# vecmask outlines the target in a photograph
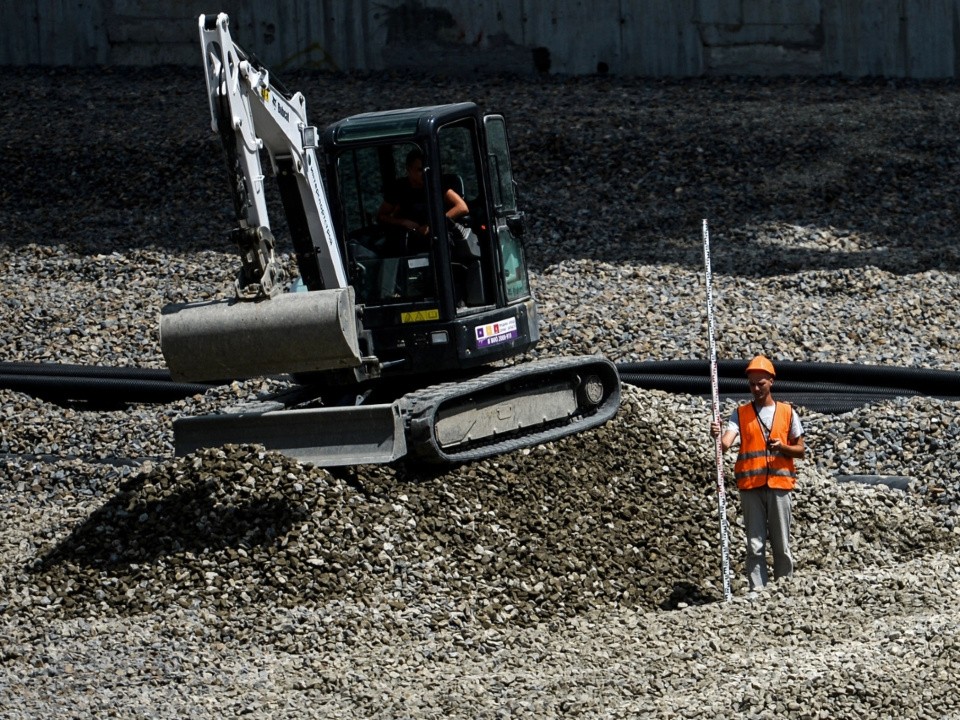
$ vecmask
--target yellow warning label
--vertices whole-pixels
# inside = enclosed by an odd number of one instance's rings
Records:
[[[401,322],[405,324],[408,323],[433,321],[439,319],[439,310],[436,308],[433,309],[409,312],[405,312],[401,314]]]

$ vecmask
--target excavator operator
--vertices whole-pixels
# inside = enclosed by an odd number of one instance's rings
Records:
[[[407,154],[405,164],[406,176],[398,179],[385,191],[383,202],[378,211],[377,217],[380,224],[398,227],[423,238],[428,237],[430,232],[427,200],[424,179],[424,156],[422,150],[415,148]],[[446,189],[444,193],[445,214],[448,219],[455,221],[467,215],[469,211],[466,201],[452,189]]]

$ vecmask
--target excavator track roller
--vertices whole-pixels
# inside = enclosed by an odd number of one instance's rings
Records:
[[[596,407],[602,402],[604,395],[604,386],[600,377],[596,375],[589,375],[579,383],[578,398],[581,404],[585,407]]]

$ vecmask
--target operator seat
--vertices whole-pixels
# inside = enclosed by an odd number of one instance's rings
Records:
[[[471,218],[469,214],[456,221],[448,221],[446,230],[448,234],[454,283],[458,304],[469,306],[479,306],[485,304],[480,248],[478,238],[471,225]],[[462,177],[457,174],[443,174],[441,180],[444,193],[449,189],[454,191],[466,202],[465,185]]]

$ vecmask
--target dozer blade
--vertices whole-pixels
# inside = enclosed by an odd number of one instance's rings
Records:
[[[554,440],[601,425],[614,416],[619,408],[621,391],[619,375],[614,364],[601,356],[581,356],[534,361],[499,370],[468,381],[440,385],[408,395],[400,400],[407,428],[407,443],[412,454],[428,462],[449,463],[471,461]]]
[[[162,310],[160,324],[161,348],[173,380],[188,382],[222,381],[268,375],[352,368],[362,365],[358,343],[358,325],[352,287],[348,288],[284,294],[258,301],[221,301],[169,305]]]
[[[184,455],[204,447],[216,447],[226,444],[259,444],[299,460],[324,467],[363,464],[389,463],[405,455],[407,451],[402,420],[397,403],[366,406],[228,413],[180,418],[173,422],[176,455]]]

